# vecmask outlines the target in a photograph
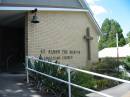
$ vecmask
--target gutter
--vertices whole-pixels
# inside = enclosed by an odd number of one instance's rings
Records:
[[[36,9],[36,8],[40,11],[61,11],[74,12],[88,12],[88,10],[84,9],[80,9],[66,8],[55,8],[43,7],[45,8],[39,7],[16,7],[4,6],[0,6],[0,10],[3,11],[1,10],[5,11],[3,10],[10,11],[12,10],[17,11],[28,11]]]

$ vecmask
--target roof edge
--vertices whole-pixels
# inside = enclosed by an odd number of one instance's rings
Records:
[[[77,12],[88,12],[88,10],[84,9],[80,9],[66,8],[57,8],[43,7],[45,8],[39,7],[16,7],[4,6],[0,6],[0,10],[10,10],[8,11],[12,10],[16,10],[27,11],[34,10],[36,8],[41,11],[64,11]]]
[[[92,20],[95,25],[97,30],[99,33],[97,34],[102,35],[102,33],[101,29],[99,25],[94,17],[94,15],[92,11],[89,6],[89,5],[86,0],[78,0],[80,4],[81,4],[84,9],[87,9],[90,16]]]

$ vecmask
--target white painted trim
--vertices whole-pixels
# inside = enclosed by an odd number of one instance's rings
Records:
[[[53,65],[59,67],[66,68],[64,69],[68,70],[68,80],[64,80],[53,76],[39,71],[35,70],[35,68],[32,68],[28,67],[28,63],[26,62],[27,64],[25,65],[27,65],[26,69],[27,71],[31,71],[36,73],[50,78],[58,81],[64,83],[68,84],[69,91],[67,92],[70,92],[70,93],[69,97],[71,97],[71,91],[71,86],[78,87],[76,88],[82,89],[86,91],[90,91],[90,92],[98,94],[104,97],[115,97],[110,95],[109,95],[105,93],[98,91],[96,91],[92,89],[78,85],[72,82],[71,81],[71,76],[70,71],[75,71],[80,72],[86,74],[92,75],[93,76],[97,76],[103,78],[104,78],[115,81],[126,83],[130,84],[130,81],[117,78],[101,74],[89,71],[76,68],[61,64],[57,64],[57,63],[50,62],[36,58],[32,56],[28,56],[26,60],[27,62],[28,60],[29,59],[34,62],[35,61],[43,62],[44,63],[48,63],[45,65]]]
[[[54,8],[40,7],[10,7],[6,6],[2,6],[1,5],[0,10],[5,10],[12,11],[10,10],[21,11],[27,11],[34,10],[36,8],[40,11],[64,11],[77,12],[88,12],[88,10],[83,9],[79,9],[65,8]]]
[[[83,1],[89,10],[92,15],[93,15],[93,13],[88,3],[87,4],[87,0],[83,0]]]
[[[71,86],[78,87],[76,88],[82,89],[86,91],[89,91],[100,95],[104,97],[113,97],[113,96],[103,93],[99,91],[96,91],[92,89],[81,86],[76,84],[72,82],[71,82],[70,78],[71,79],[70,71],[73,70],[71,71],[76,71],[88,74],[97,76],[110,79],[120,81],[124,81],[123,82],[125,81],[127,84],[127,81],[130,85],[130,81],[123,80],[121,79],[118,80],[118,78],[111,77],[104,75],[96,73],[83,70],[76,68],[70,67],[62,64],[52,63],[54,62],[49,62],[44,60],[40,60],[40,59],[34,57],[28,56],[26,61],[28,61],[28,59],[35,61],[37,61],[47,63],[50,65],[59,66],[57,67],[62,67],[68,70],[68,81],[61,79],[45,73],[41,72],[31,68],[30,67],[26,68],[27,71],[31,71],[36,73],[50,78],[61,82],[64,83],[68,84],[68,88],[69,88],[71,88]],[[67,92],[73,92],[71,90],[71,89],[70,90],[70,91]],[[70,93],[69,97],[71,97],[71,93]],[[27,63],[26,65],[28,65]]]
[[[90,91],[90,92],[98,94],[103,96],[104,97],[114,97],[107,94],[103,93],[99,91],[92,90],[92,89],[81,86],[70,82],[70,84],[69,82],[58,78],[50,75],[48,74],[43,73],[36,70],[30,68],[26,68],[27,71],[31,71],[41,75],[44,76],[46,76],[47,77],[55,80],[66,84],[69,84],[72,86],[77,87],[77,88],[82,89],[86,91]]]
[[[127,83],[130,84],[130,81],[122,79],[109,76],[97,73],[85,70],[80,69],[73,67],[68,66],[63,64],[59,64],[51,62],[44,60],[42,60],[32,56],[28,56],[28,59],[34,60],[47,63],[55,66],[59,66],[64,68],[68,68],[72,70],[84,73],[96,76],[104,78],[111,80],[118,81],[123,83]]]

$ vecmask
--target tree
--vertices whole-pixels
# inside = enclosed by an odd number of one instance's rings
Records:
[[[129,42],[130,44],[130,30],[127,34],[127,40],[126,38],[128,44]]]
[[[107,47],[115,47],[116,45],[116,33],[118,33],[119,42],[119,46],[122,46],[126,44],[125,38],[124,37],[122,33],[123,31],[119,23],[116,21],[115,20],[106,18],[103,23],[101,29],[101,30],[103,34],[100,38],[99,45],[99,50],[100,50]]]

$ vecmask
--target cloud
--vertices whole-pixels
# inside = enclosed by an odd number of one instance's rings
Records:
[[[92,5],[95,4],[95,0],[86,0],[88,4]]]
[[[101,0],[86,0],[94,14],[97,15],[107,13],[107,11],[104,7],[97,4],[95,3]]]
[[[90,7],[94,13],[94,14],[99,15],[100,14],[107,13],[107,10],[101,6],[97,5],[93,5],[95,6],[90,6]]]

